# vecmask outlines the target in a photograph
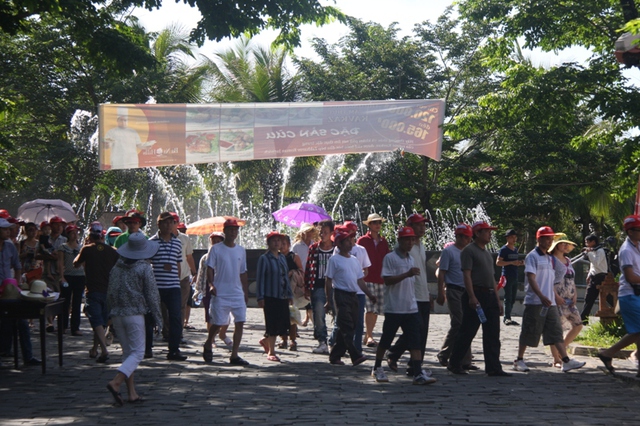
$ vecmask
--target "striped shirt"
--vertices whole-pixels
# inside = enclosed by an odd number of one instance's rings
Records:
[[[281,254],[276,258],[270,251],[260,256],[257,266],[256,280],[257,282],[256,292],[257,300],[262,300],[267,297],[282,299],[292,299],[293,295],[291,289],[288,276],[288,268],[285,256]]]
[[[167,242],[157,234],[148,239],[159,242],[158,252],[151,259],[152,266],[158,289],[180,288],[180,280],[178,272],[178,263],[182,261],[182,245],[179,239],[174,236]],[[169,267],[164,266],[169,264]]]

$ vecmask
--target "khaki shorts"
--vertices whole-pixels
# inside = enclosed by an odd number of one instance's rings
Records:
[[[545,346],[563,342],[564,340],[560,316],[556,306],[550,306],[546,315],[541,317],[540,313],[543,305],[525,305],[525,308],[522,319],[522,326],[519,340],[519,344],[524,346],[537,347],[539,344],[541,335],[543,338],[543,343]]]

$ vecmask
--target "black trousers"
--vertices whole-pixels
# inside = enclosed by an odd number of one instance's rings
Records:
[[[343,291],[336,288],[333,291],[334,303],[334,307],[336,311],[336,323],[338,327],[338,331],[335,344],[332,349],[329,356],[330,361],[338,361],[348,350],[352,363],[362,356],[355,347],[353,339],[356,325],[358,321],[359,302],[356,293]]]
[[[474,292],[485,314],[487,320],[483,325],[480,321],[476,311],[469,306],[469,295],[465,292],[462,297],[463,313],[463,318],[459,334],[455,342],[449,362],[450,367],[455,368],[462,368],[461,362],[469,350],[472,342],[477,333],[478,329],[482,325],[483,333],[483,349],[486,373],[493,373],[503,370],[499,360],[501,347],[500,338],[500,310],[496,296],[493,290],[487,292],[483,291],[476,291]]]
[[[603,282],[606,277],[605,272],[600,274],[596,274],[591,276],[590,282],[587,288],[584,301],[583,309],[581,313],[581,318],[584,323],[590,314],[594,304],[599,295],[599,290],[597,287]]]
[[[429,302],[422,302],[418,301],[418,311],[420,318],[420,339],[421,359],[423,362],[425,352],[428,334],[431,303]],[[407,343],[403,333],[397,340],[395,344],[388,350],[388,357],[396,361],[400,358],[407,349]]]

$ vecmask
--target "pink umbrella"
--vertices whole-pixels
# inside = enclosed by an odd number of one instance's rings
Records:
[[[310,203],[293,203],[271,214],[275,220],[293,227],[300,227],[304,223],[313,223],[325,220],[330,220],[331,216],[321,207]]]

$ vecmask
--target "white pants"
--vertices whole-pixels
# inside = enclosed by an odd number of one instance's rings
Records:
[[[123,361],[118,370],[128,378],[132,375],[144,357],[145,349],[145,323],[143,315],[136,315],[132,316],[115,316],[111,318],[114,326],[116,330],[117,336],[121,344],[123,353]]]

